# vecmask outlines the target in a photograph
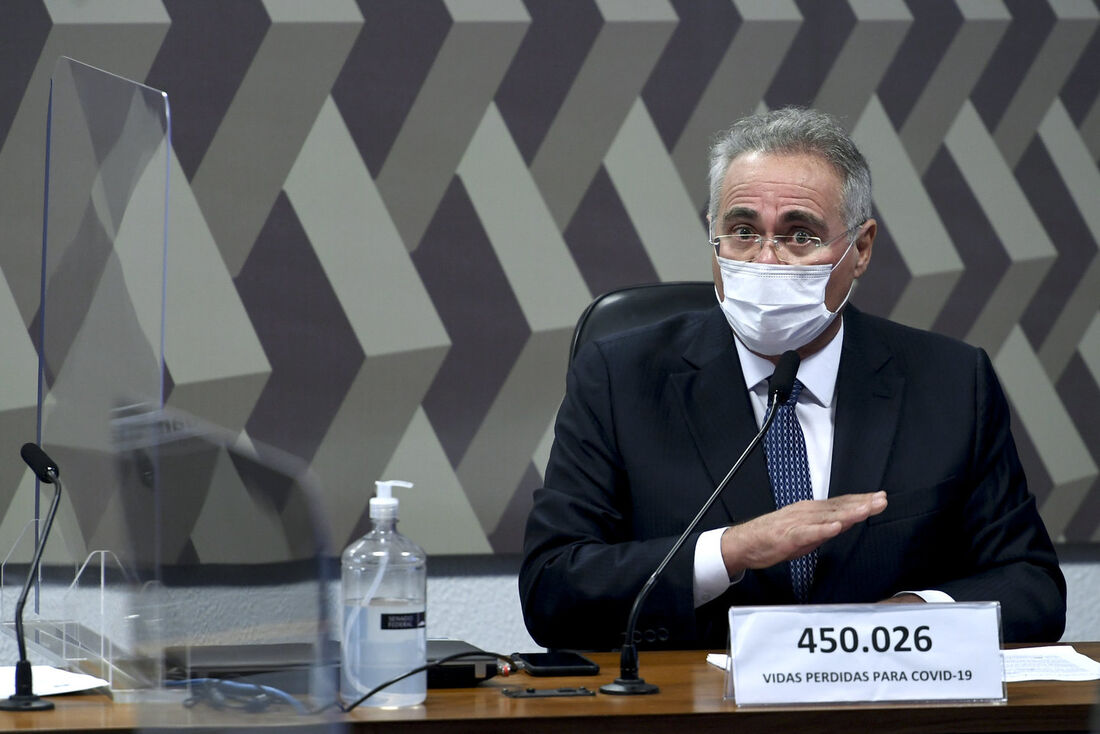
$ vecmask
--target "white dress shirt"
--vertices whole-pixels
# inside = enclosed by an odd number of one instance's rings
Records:
[[[836,382],[844,333],[843,322],[837,334],[824,348],[802,360],[797,374],[804,387],[798,398],[796,415],[805,436],[808,464],[814,500],[826,499],[829,495],[835,412]],[[741,577],[730,579],[721,555],[721,537],[726,528],[722,527],[701,533],[695,548],[694,569],[694,602],[696,607],[718,597],[732,584],[740,581]],[[735,337],[735,342],[745,381],[758,426],[762,426],[767,409],[768,379],[774,371],[774,364],[750,351]],[[952,601],[951,597],[942,591],[898,592],[915,593],[926,601]]]

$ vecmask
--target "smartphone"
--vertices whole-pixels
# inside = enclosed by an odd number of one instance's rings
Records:
[[[579,653],[569,651],[559,650],[540,653],[517,653],[514,657],[518,659],[523,663],[525,671],[532,676],[570,676],[595,675],[599,673],[599,666]]]

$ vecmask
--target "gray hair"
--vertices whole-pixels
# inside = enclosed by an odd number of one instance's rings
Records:
[[[718,136],[710,151],[710,221],[717,223],[721,188],[730,163],[738,156],[749,152],[817,155],[831,164],[840,176],[842,184],[842,216],[848,228],[855,228],[871,217],[872,213],[870,170],[866,161],[850,137],[835,118],[827,113],[800,107],[786,107],[743,118],[726,131]]]

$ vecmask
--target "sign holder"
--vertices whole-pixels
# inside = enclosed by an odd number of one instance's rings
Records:
[[[1007,702],[1001,646],[1002,640],[1000,602],[969,602],[965,603],[810,605],[796,606],[730,607],[730,646],[727,661],[725,698],[734,700],[739,707],[892,702],[968,702],[994,704]]]

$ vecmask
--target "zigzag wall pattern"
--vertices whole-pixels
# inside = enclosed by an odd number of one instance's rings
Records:
[[[46,97],[53,64],[63,54],[168,92],[173,114],[167,344],[169,403],[304,458],[321,478],[337,545],[363,530],[371,480],[386,475],[418,484],[403,500],[404,528],[433,554],[513,552],[548,453],[573,321],[593,295],[630,282],[709,278],[701,214],[706,204],[705,153],[710,134],[744,113],[791,103],[819,106],[844,118],[873,165],[880,232],[874,264],[854,299],[866,310],[965,339],[990,351],[1012,403],[1017,441],[1051,533],[1066,543],[1100,538],[1100,168],[1100,8],[1095,0],[358,0],[150,0],[134,3],[8,0],[0,8],[0,256],[0,333],[7,348],[0,366],[0,445],[14,447],[34,434],[36,357],[28,329],[37,307]],[[194,495],[192,541],[178,561],[226,561],[203,528],[238,513],[236,545],[264,545],[266,529],[248,526],[246,490],[231,483]],[[0,537],[11,537],[33,512],[33,483],[13,458],[0,462]],[[83,539],[68,502],[68,541],[78,556]]]

